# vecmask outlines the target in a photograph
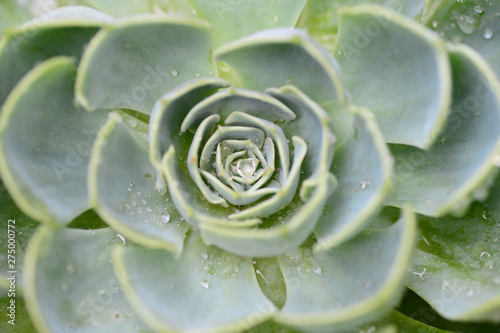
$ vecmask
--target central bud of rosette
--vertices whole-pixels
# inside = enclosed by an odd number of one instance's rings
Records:
[[[164,179],[170,195],[179,213],[194,227],[199,227],[204,241],[238,254],[248,256],[274,255],[295,247],[305,240],[318,220],[324,204],[336,185],[335,177],[329,172],[332,160],[335,139],[330,117],[320,106],[294,86],[269,89],[264,92],[228,87],[228,83],[219,79],[204,78],[188,82],[167,94],[157,102],[150,121],[151,160],[159,172],[160,183]]]
[[[235,111],[228,116],[221,125],[219,114],[209,116],[200,123],[195,132],[188,156],[188,169],[192,179],[209,202],[227,206],[227,202],[236,206],[242,206],[251,204],[266,196],[276,193],[285,186],[290,166],[290,149],[285,135],[280,126],[270,121],[243,112]],[[296,162],[299,167],[305,155],[305,145],[302,141],[303,152]],[[276,149],[278,157],[276,162]]]

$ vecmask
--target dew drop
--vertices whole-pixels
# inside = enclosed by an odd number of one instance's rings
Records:
[[[173,77],[177,77],[178,75],[178,74],[177,70],[172,70],[171,73],[172,78]]]
[[[117,237],[119,237],[123,244],[124,246],[126,242],[126,241],[125,237],[120,234],[117,234]]]
[[[144,200],[141,200],[142,205],[145,206],[147,205],[147,201],[143,199]]]
[[[481,6],[477,5],[476,5],[474,9],[475,12],[479,14],[482,14],[484,10]]]
[[[208,258],[208,254],[207,253],[203,253],[202,255],[202,259],[205,260],[209,259]]]
[[[138,125],[136,120],[131,119],[131,120],[128,121],[128,125],[132,128],[138,127],[136,126]]]
[[[367,188],[367,186],[371,183],[368,181],[361,181],[360,184],[361,189],[363,190]]]
[[[69,274],[72,275],[75,273],[75,268],[73,264],[67,264],[66,269]]]
[[[101,289],[97,292],[101,295],[104,295],[105,293],[106,292],[102,289]]]
[[[162,222],[167,223],[170,221],[170,215],[167,213],[163,214],[162,213],[161,218]]]
[[[165,188],[157,188],[156,191],[161,195],[165,195],[167,191],[167,190],[166,186]]]
[[[210,288],[209,287],[209,285],[208,281],[204,280],[200,282],[202,287],[204,287],[206,289]]]
[[[438,24],[438,21],[433,21],[432,23],[432,27],[437,28]]]
[[[314,275],[315,274],[319,276],[323,275],[322,274],[322,270],[321,267],[316,267],[318,268],[314,269],[313,273],[314,271]]]
[[[490,28],[485,28],[483,31],[483,38],[487,39],[488,40],[492,39],[494,35],[494,33],[492,29]]]
[[[373,282],[370,280],[365,281],[367,280],[363,281],[363,286],[364,288],[368,288],[372,286]]]
[[[195,76],[197,78],[198,78],[202,75],[200,73],[196,73]]]
[[[279,21],[279,17],[278,16],[274,16],[273,20],[274,22],[278,22]]]

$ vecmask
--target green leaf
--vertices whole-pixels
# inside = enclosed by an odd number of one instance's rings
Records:
[[[392,311],[388,316],[377,321],[371,324],[368,324],[363,327],[365,332],[369,331],[375,332],[382,328],[386,327],[391,326],[397,331],[394,332],[405,333],[411,333],[415,332],[422,333],[441,333],[452,332],[450,331],[445,331],[435,327],[426,324],[408,317],[401,313],[397,311]]]
[[[365,5],[356,7],[350,7],[340,10],[340,25],[336,48],[337,57],[344,74],[346,86],[356,104],[367,108],[374,113],[386,142],[411,145],[421,148],[428,148],[437,136],[445,122],[451,95],[451,77],[449,63],[444,44],[436,35],[401,15],[376,6]]]
[[[214,78],[202,78],[189,81],[173,89],[157,101],[154,107],[151,115],[149,132],[150,146],[150,158],[153,165],[159,169],[161,159],[173,142],[173,135],[178,136],[182,124],[186,116],[195,105],[216,92],[221,88],[227,87],[230,83]]]
[[[500,3],[496,1],[490,1],[469,0],[460,2],[446,1],[441,1],[433,14],[427,21],[427,26],[435,30],[441,36],[454,42],[467,44],[481,54],[490,65],[497,75],[500,76],[500,49],[498,41],[500,34],[500,23],[499,19]]]
[[[3,0],[0,4],[0,36],[2,36],[6,30],[27,21],[33,17],[33,14],[29,7],[30,6],[22,5],[16,0]]]
[[[235,69],[242,87],[262,91],[272,87],[278,88],[288,84],[296,86],[312,99],[320,104],[325,104],[336,100],[343,101],[346,97],[340,69],[334,58],[303,31],[286,29],[274,29],[257,33],[222,47],[216,50],[217,59],[226,62]]]
[[[2,182],[0,182],[0,276],[0,288],[9,289],[10,283],[7,279],[9,276],[8,271],[16,271],[16,293],[19,297],[22,288],[23,274],[23,264],[25,256],[25,252],[29,241],[34,231],[40,225],[24,215],[17,207],[10,197]]]
[[[301,12],[307,0],[255,0],[251,1],[239,0],[217,0],[213,1],[193,0],[188,0],[193,8],[193,13],[199,17],[211,23],[214,27],[214,36],[216,47],[240,38],[262,30],[279,27],[291,28],[294,27]]]
[[[25,302],[22,298],[0,298],[0,315],[3,321],[0,321],[0,331],[4,332],[15,333],[24,333],[35,332],[35,328],[27,312]],[[14,312],[14,317],[11,317],[12,309]],[[16,319],[13,322],[12,319]]]
[[[78,102],[89,110],[101,108],[121,108],[130,109],[150,114],[154,104],[164,93],[185,82],[200,76],[216,76],[216,71],[211,55],[212,46],[210,30],[206,23],[186,17],[159,15],[143,15],[119,20],[113,25],[102,29],[91,41],[82,58],[78,73],[76,87],[76,97]],[[119,54],[119,58],[114,57]]]
[[[416,230],[415,217],[409,208],[405,208],[399,221],[389,228],[377,230],[368,230],[348,242],[342,244],[332,250],[314,253],[307,247],[299,248],[279,258],[280,264],[287,287],[287,300],[281,312],[276,316],[275,321],[309,331],[342,331],[359,325],[378,316],[392,306],[397,298],[413,247]]]
[[[396,161],[395,193],[388,204],[399,207],[407,202],[412,202],[415,212],[431,216],[440,216],[449,212],[463,213],[469,202],[475,198],[480,200],[484,199],[497,171],[498,157],[500,153],[500,92],[498,82],[491,69],[478,54],[465,45],[455,46],[449,44],[449,51],[453,74],[453,105],[444,131],[428,151],[422,151],[415,148],[402,146],[392,146],[391,149]]]
[[[412,19],[420,20],[423,14],[426,1],[422,0],[394,1],[392,0],[338,0],[334,1],[312,0],[308,0],[297,24],[297,27],[307,29],[308,33],[322,44],[328,50],[333,53],[339,21],[338,12],[342,7],[352,6],[366,4],[377,4],[398,12]]]
[[[169,12],[191,13],[190,8],[186,1],[178,0],[123,0],[119,2],[115,0],[82,0],[82,2],[99,10],[115,17],[121,17],[142,14],[160,12],[164,11]]]
[[[36,220],[51,224],[66,224],[89,208],[87,188],[87,173],[89,157],[96,132],[106,119],[107,112],[101,111],[91,114],[74,106],[74,95],[73,91],[76,69],[72,60],[66,57],[57,57],[43,63],[30,72],[16,87],[7,100],[0,116],[0,169],[5,186],[23,212]]]
[[[182,250],[185,234],[189,228],[177,211],[169,195],[155,190],[156,173],[148,158],[147,125],[134,118],[123,113],[112,113],[107,123],[101,130],[95,144],[89,169],[89,189],[92,203],[100,216],[111,226],[127,238],[146,247],[167,249],[179,255]]]
[[[461,218],[444,217],[437,219],[423,216],[419,217],[419,225],[422,232],[414,258],[414,269],[407,279],[407,286],[423,298],[441,315],[449,320],[472,321],[484,320],[500,322],[500,318],[498,310],[500,306],[500,277],[498,273],[500,249],[500,233],[497,223],[497,217],[486,207],[476,202],[467,215]]]
[[[300,194],[302,199],[306,201],[311,192],[317,185],[319,180],[328,171],[333,159],[334,149],[334,144],[336,140],[332,122],[327,112],[297,88],[293,86],[285,86],[278,89],[269,88],[265,91],[287,106],[295,113],[296,117],[293,121],[285,122],[280,126],[287,137],[297,136],[303,139],[307,144],[307,153],[301,167],[301,176],[304,180],[301,185]]]
[[[69,7],[56,10],[8,31],[7,35],[0,42],[0,105],[4,103],[9,93],[20,80],[26,74],[37,64],[52,57],[65,55],[79,59],[90,39],[96,34],[100,27],[111,22],[112,18],[91,8],[81,7]]]
[[[352,106],[350,111],[354,118],[354,131],[349,138],[337,147],[335,157],[330,169],[332,173],[336,174],[339,181],[339,188],[328,199],[323,210],[323,214],[317,224],[314,231],[318,241],[315,246],[315,250],[326,250],[339,244],[354,236],[368,225],[381,209],[385,198],[391,189],[392,164],[393,160],[378,128],[372,114],[365,110]]]
[[[201,223],[200,230],[205,243],[216,245],[233,253],[246,256],[261,257],[267,257],[279,255],[289,252],[304,242],[311,232],[318,219],[325,202],[337,186],[337,181],[334,176],[328,173],[318,180],[318,185],[314,190],[307,202],[303,202],[296,193],[291,203],[279,212],[266,218],[264,223],[268,228],[242,228],[237,224],[216,225],[212,223]]]
[[[44,226],[40,228],[34,236],[30,245],[25,266],[25,298],[27,307],[34,324],[38,331],[43,333],[72,331],[85,332],[94,332],[98,330],[109,332],[145,332],[145,326],[135,315],[123,295],[113,271],[111,260],[111,250],[114,245],[123,241],[110,229],[103,229],[92,231],[73,229],[64,229],[54,230]]]
[[[185,250],[177,261],[169,252],[139,248],[117,248],[113,257],[116,270],[123,288],[130,302],[142,318],[157,331],[212,332],[226,332],[241,331],[252,327],[274,316],[277,311],[275,307],[262,293],[258,285],[251,259],[239,257],[214,247],[206,247],[196,233],[192,232],[186,240]]]

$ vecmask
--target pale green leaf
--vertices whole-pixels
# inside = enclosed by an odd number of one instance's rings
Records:
[[[4,105],[0,118],[0,168],[4,184],[22,211],[36,220],[52,224],[66,224],[89,208],[87,185],[87,172],[90,153],[96,133],[106,119],[107,112],[101,111],[90,114],[74,106],[74,82],[76,69],[72,59],[65,57],[57,57],[43,63],[31,71],[15,88]]]
[[[302,30],[278,29],[273,29],[257,33],[219,48],[215,51],[217,59],[226,62],[235,69],[242,87],[262,91],[272,87],[278,88],[287,84],[296,86],[312,99],[320,104],[325,104],[337,100],[342,101],[346,98],[341,71],[335,59]]]
[[[23,76],[39,63],[52,57],[65,55],[79,59],[90,39],[96,34],[100,27],[111,22],[112,18],[91,8],[81,7],[69,7],[58,9],[10,30],[0,42],[0,106],[4,102],[10,92]]]
[[[210,30],[206,23],[186,17],[161,15],[142,15],[129,18],[123,18],[111,26],[105,27],[92,39],[83,56],[78,72],[76,87],[76,97],[78,102],[89,110],[101,108],[125,108],[150,114],[155,102],[164,94],[180,84],[200,76],[216,76],[216,71],[211,54],[212,47]]]
[[[500,3],[496,1],[467,0],[469,1],[440,1],[438,6],[432,16],[427,19],[427,26],[433,29],[441,36],[454,42],[467,44],[483,56],[497,75],[500,76],[500,45],[498,41],[500,37],[500,21],[499,17],[500,9]]]
[[[25,299],[29,313],[38,332],[44,333],[74,331],[89,333],[99,330],[106,332],[146,332],[144,324],[136,316],[122,293],[111,262],[111,250],[114,244],[123,242],[117,234],[109,229],[103,229],[92,231],[73,229],[52,229],[42,226],[33,237],[28,253],[25,269]]]
[[[377,4],[396,11],[412,19],[419,21],[424,13],[425,1],[421,0],[394,1],[392,0],[338,0],[334,1],[314,0],[308,0],[306,5],[298,21],[297,26],[308,30],[308,33],[321,43],[328,50],[333,53],[339,21],[338,10],[344,7],[366,4]]]
[[[95,144],[89,169],[89,189],[92,203],[100,216],[111,226],[125,237],[137,243],[147,247],[166,249],[178,254],[182,251],[184,239],[188,226],[177,211],[169,195],[155,190],[156,172],[148,158],[147,125],[136,119],[123,113],[113,113],[107,123],[102,129]]]
[[[478,54],[465,45],[455,46],[449,44],[449,50],[453,73],[453,105],[444,130],[428,151],[422,151],[416,148],[404,146],[390,146],[396,162],[395,192],[388,204],[400,207],[407,202],[411,202],[416,212],[431,216],[439,216],[449,212],[463,213],[469,202],[475,198],[481,200],[486,197],[488,188],[497,172],[495,165],[498,164],[498,156],[500,152],[500,92],[498,83],[490,68]]]
[[[451,76],[448,58],[444,44],[436,35],[414,22],[398,14],[376,6],[365,5],[356,7],[347,7],[340,10],[340,22],[338,38],[336,42],[336,55],[344,74],[346,86],[355,104],[368,108],[375,116],[386,142],[412,145],[421,148],[428,148],[440,132],[445,121],[451,97]]]
[[[378,213],[385,199],[391,188],[392,164],[393,160],[371,113],[359,108],[351,107],[350,111],[354,119],[353,133],[340,145],[336,147],[336,154],[330,170],[339,180],[339,188],[326,202],[323,214],[317,224],[314,231],[318,241],[314,249],[325,250],[340,244],[360,232]]]
[[[405,208],[399,221],[389,228],[377,230],[368,230],[351,240],[331,250],[314,253],[307,247],[299,248],[279,258],[287,289],[287,300],[282,310],[276,317],[275,321],[313,332],[331,332],[345,330],[359,325],[375,318],[385,311],[388,311],[398,298],[414,244],[416,229],[415,217],[409,208]]]
[[[214,37],[216,46],[220,46],[232,41],[262,30],[280,27],[293,28],[307,0],[254,0],[250,1],[244,0],[216,0],[212,1],[196,0],[188,0],[193,8],[193,14],[211,23],[214,27]]]
[[[274,316],[276,308],[262,293],[258,285],[251,259],[235,256],[215,247],[206,247],[196,233],[192,232],[186,240],[185,249],[178,260],[166,251],[137,248],[117,248],[113,257],[116,270],[125,293],[139,315],[156,331],[197,332],[234,332],[250,328]]]

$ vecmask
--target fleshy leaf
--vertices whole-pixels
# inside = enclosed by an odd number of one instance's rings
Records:
[[[130,16],[140,14],[163,12],[172,12],[191,13],[190,8],[186,1],[178,0],[123,0],[119,2],[115,0],[81,0],[85,3],[101,11],[109,14],[115,17],[119,17]]]
[[[72,60],[66,57],[58,57],[47,61],[38,66],[22,79],[10,95],[3,108],[0,118],[0,168],[4,184],[17,204],[23,212],[36,220],[52,224],[68,223],[74,218],[89,208],[87,188],[87,173],[89,157],[96,132],[106,119],[107,112],[101,111],[89,114],[73,105],[74,95],[73,91],[76,69]]]
[[[19,3],[19,1],[15,0],[5,0],[0,3],[0,36],[3,35],[6,30],[22,23],[28,20],[33,17],[34,13],[30,7],[33,6],[33,0],[28,1],[28,5]]]
[[[223,120],[236,110],[247,114],[274,122],[288,121],[294,119],[295,115],[288,107],[266,94],[232,87],[221,91],[211,96],[194,107],[186,116],[182,123],[181,131],[184,132],[190,128],[198,126],[203,119],[213,114],[219,114]]]
[[[419,220],[419,225],[422,232],[414,258],[414,271],[408,275],[407,286],[423,298],[440,314],[444,317],[451,320],[472,321],[486,320],[500,322],[500,315],[498,311],[500,304],[500,277],[498,273],[500,249],[500,232],[497,225],[498,217],[491,213],[489,209],[476,202],[471,208],[470,212],[462,218],[444,217],[438,219],[421,216]]]
[[[389,315],[371,324],[365,325],[362,330],[352,331],[357,333],[362,332],[378,332],[381,328],[390,327],[394,329],[394,333],[398,332],[401,333],[411,333],[415,332],[422,333],[451,333],[451,331],[445,331],[435,327],[413,319],[397,311],[392,311]]]
[[[438,6],[431,17],[428,18],[427,25],[434,30],[441,36],[454,42],[466,44],[473,48],[484,57],[498,76],[500,76],[500,47],[498,41],[500,34],[500,22],[498,13],[500,12],[500,3],[496,1],[484,1],[475,0],[462,2],[444,1],[440,1]]]
[[[0,106],[4,102],[10,92],[21,79],[26,74],[37,64],[52,57],[62,55],[80,58],[86,46],[102,25],[110,23],[113,19],[109,16],[87,7],[68,7],[58,9],[9,31],[4,39],[0,41]]]
[[[4,288],[8,290],[10,286],[10,282],[6,279],[10,275],[9,271],[15,271],[16,281],[16,292],[19,297],[22,288],[23,274],[23,264],[25,256],[25,252],[29,241],[34,231],[40,225],[27,217],[20,211],[12,200],[4,187],[2,182],[0,182],[0,229],[4,231],[0,235],[0,289]]]
[[[292,28],[294,27],[307,0],[255,0],[251,1],[243,0],[221,0],[215,1],[193,0],[188,0],[193,8],[193,13],[199,17],[211,23],[214,27],[214,37],[216,46],[220,46],[232,41],[262,30],[279,27]]]
[[[238,224],[225,225],[216,225],[209,223],[201,223],[200,230],[204,241],[208,244],[213,244],[239,255],[258,257],[268,257],[287,253],[301,244],[307,239],[318,219],[322,208],[326,200],[335,189],[337,185],[337,180],[330,174],[326,174],[319,182],[307,202],[301,201],[299,195],[296,194],[291,203],[286,207],[282,209],[282,213],[270,216],[270,223],[274,223],[272,227],[268,228],[237,228]]]
[[[161,159],[173,142],[171,136],[177,135],[181,128],[181,125],[189,111],[198,103],[221,88],[227,87],[228,83],[222,80],[211,78],[202,78],[189,81],[173,89],[156,102],[151,115],[149,132],[150,148],[150,158],[153,165],[159,168]]]
[[[76,96],[79,103],[89,110],[101,108],[119,108],[132,109],[150,115],[154,104],[164,93],[185,82],[200,76],[211,76],[217,73],[211,57],[212,42],[208,24],[187,17],[158,15],[143,15],[119,20],[111,26],[105,27],[92,39],[83,56],[78,72],[76,87]],[[120,58],[114,57],[118,53]]]
[[[340,23],[338,37],[336,43],[337,57],[344,74],[346,86],[356,104],[367,108],[374,113],[386,142],[412,145],[421,148],[428,148],[440,132],[446,118],[451,96],[451,77],[448,58],[443,43],[436,35],[401,15],[376,6],[365,5],[357,7],[347,7],[340,10]]]
[[[386,196],[391,188],[390,178],[392,174],[392,158],[374,119],[371,113],[363,109],[351,107],[350,111],[354,118],[354,131],[349,138],[336,148],[336,154],[330,170],[339,180],[339,188],[326,202],[323,214],[320,218],[314,231],[318,241],[315,246],[316,250],[325,250],[335,246],[354,236],[365,227],[378,213]]]
[[[118,277],[128,299],[140,316],[154,329],[160,331],[209,332],[225,332],[242,331],[262,322],[276,314],[276,308],[262,293],[258,285],[251,259],[239,257],[214,247],[206,247],[196,233],[192,232],[186,240],[185,249],[177,261],[169,252],[137,248],[117,248],[113,257]]]
[[[298,136],[307,142],[307,153],[302,164],[301,173],[304,180],[301,186],[300,196],[305,201],[323,174],[327,172],[332,162],[336,138],[333,132],[333,125],[331,120],[326,111],[297,88],[293,86],[285,86],[278,89],[271,88],[265,91],[295,111],[296,117],[292,122],[283,123],[281,127],[288,137],[294,136]]]
[[[341,71],[335,59],[302,30],[278,29],[272,29],[255,34],[224,46],[216,50],[216,57],[232,66],[236,70],[241,86],[247,88],[262,91],[272,87],[278,88],[287,85],[293,85],[297,87],[312,99],[320,104],[325,104],[337,100],[342,101],[346,98]]]
[[[167,249],[179,255],[182,250],[185,234],[189,227],[183,221],[170,199],[170,195],[155,190],[156,173],[148,158],[148,150],[147,135],[148,125],[122,113],[113,113],[107,123],[102,129],[96,141],[91,160],[89,174],[89,188],[91,196],[91,200],[100,216],[111,226],[126,237],[137,243],[147,247]]]
[[[280,258],[280,264],[287,287],[287,300],[282,310],[276,317],[275,321],[288,325],[299,327],[304,330],[329,332],[345,330],[359,325],[389,309],[398,295],[413,247],[416,230],[416,223],[414,214],[407,208],[397,223],[386,229],[366,231],[355,238],[329,251],[313,253],[306,247],[297,249]]]
[[[487,193],[487,188],[493,180],[500,150],[500,92],[497,81],[489,67],[479,55],[465,45],[455,46],[449,44],[449,50],[453,73],[453,106],[444,131],[428,151],[422,151],[412,147],[392,146],[391,150],[396,160],[395,192],[388,204],[400,207],[407,201],[413,204],[415,212],[431,216],[439,216],[449,212],[462,213],[473,198],[483,200]]]
[[[136,317],[122,293],[111,262],[111,250],[114,244],[123,242],[110,228],[91,231],[75,229],[61,229],[55,230],[44,226],[39,229],[34,236],[30,245],[25,266],[25,298],[27,307],[34,324],[38,331],[43,333],[72,331],[85,332],[94,332],[98,330],[109,332],[138,332],[145,329],[145,325]]]
[[[297,24],[297,27],[307,29],[309,34],[317,40],[327,49],[333,53],[337,30],[339,22],[338,12],[341,7],[360,5],[368,3],[377,4],[396,11],[412,19],[420,20],[424,12],[425,0],[394,1],[392,0],[338,0],[334,1],[312,0],[308,0],[306,5]]]

